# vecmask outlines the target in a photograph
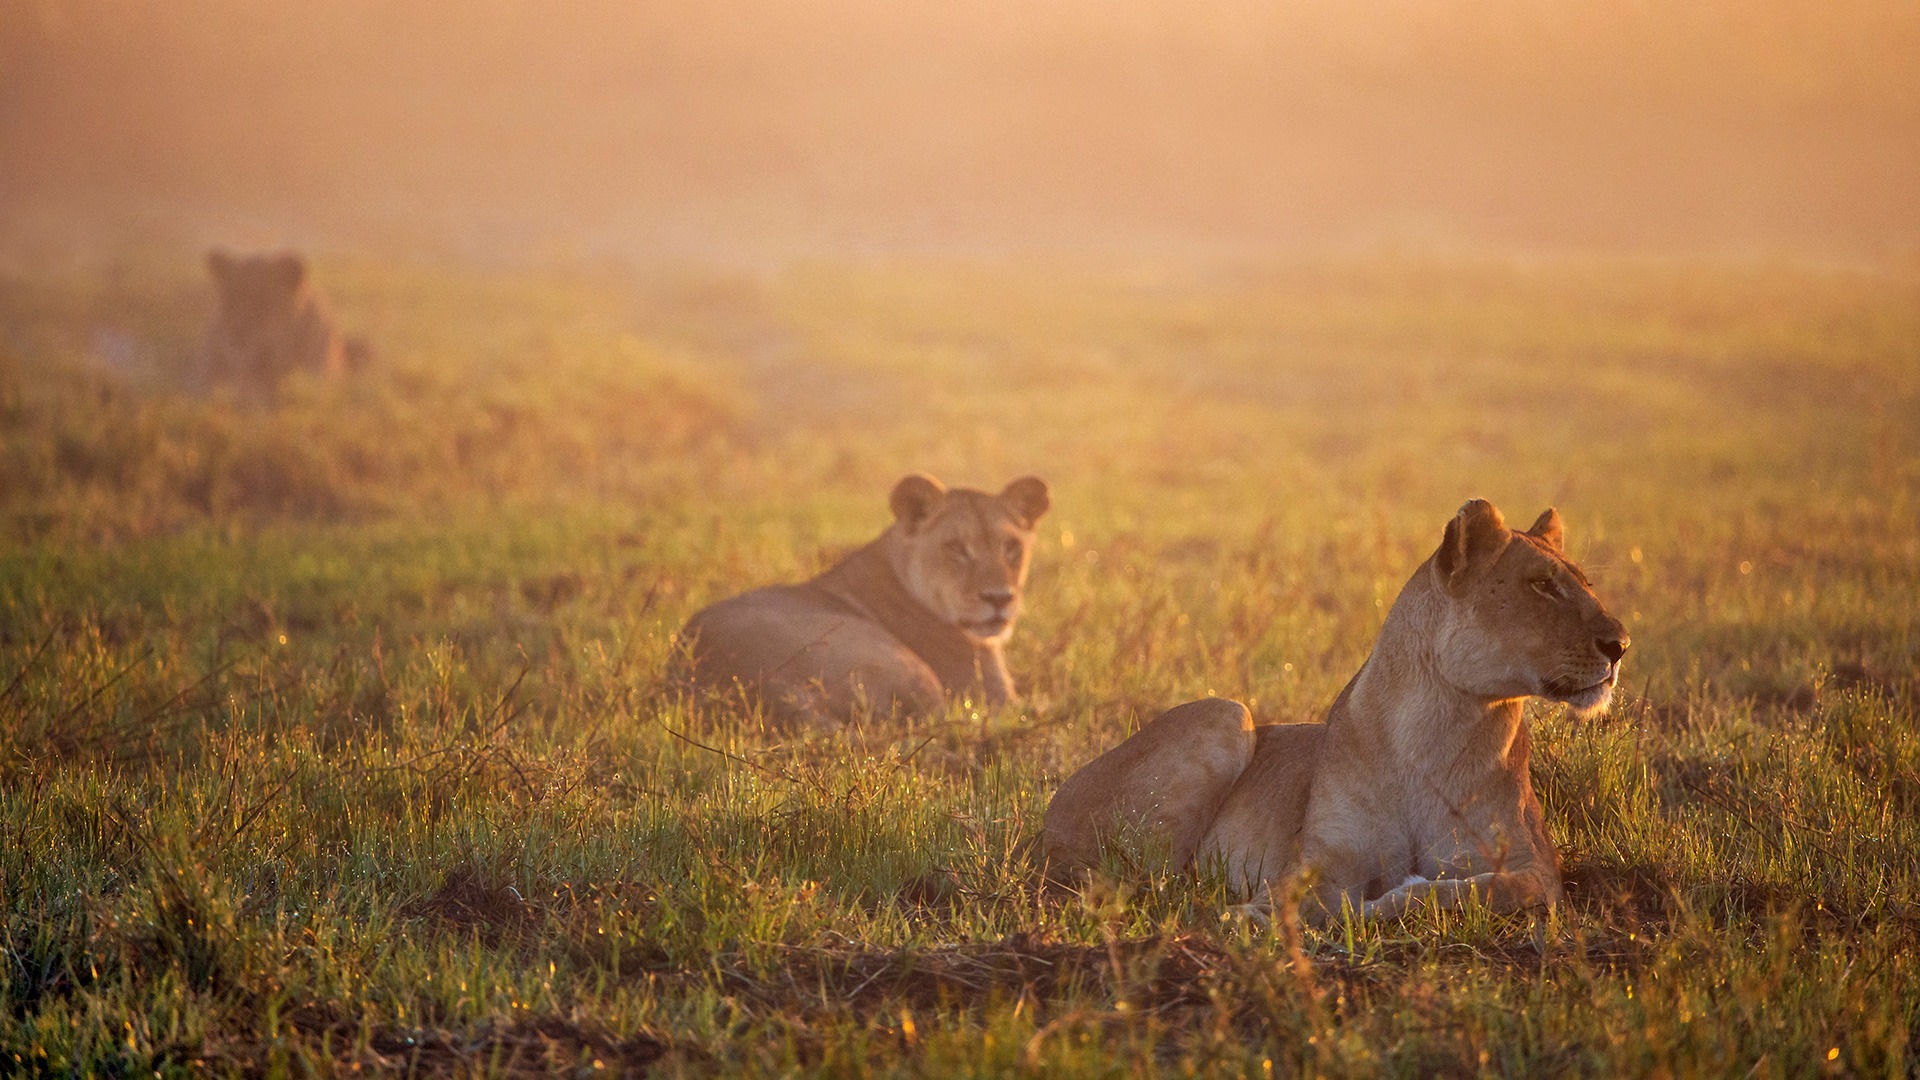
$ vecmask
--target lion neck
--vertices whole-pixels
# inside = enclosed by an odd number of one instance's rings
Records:
[[[976,686],[1005,685],[1006,675],[998,643],[982,643],[939,617],[913,597],[894,569],[893,548],[901,541],[894,526],[872,542],[851,554],[812,582],[838,600],[876,622],[929,665],[949,693],[959,695]]]
[[[1441,789],[1473,788],[1491,773],[1506,772],[1526,784],[1529,745],[1522,728],[1524,698],[1492,698],[1464,691],[1442,677],[1432,631],[1447,601],[1432,578],[1430,567],[1423,564],[1397,597],[1370,655],[1341,698],[1344,705],[1328,720],[1377,754],[1384,752],[1396,774],[1422,773]]]

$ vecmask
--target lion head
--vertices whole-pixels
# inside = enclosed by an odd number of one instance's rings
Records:
[[[326,376],[340,374],[353,360],[329,308],[311,281],[305,262],[296,254],[236,256],[214,248],[207,259],[219,305],[208,333],[206,360],[212,377],[270,390],[283,376],[300,369]]]
[[[917,473],[900,480],[890,496],[897,539],[891,549],[893,569],[911,596],[933,614],[981,642],[1005,640],[1020,612],[1022,591],[1027,577],[1036,521],[1051,507],[1048,486],[1031,475],[1014,481],[997,495],[970,489],[948,489],[933,477]]]
[[[215,283],[222,311],[235,325],[260,326],[290,319],[299,307],[302,292],[308,287],[308,275],[304,261],[297,255],[290,253],[256,256],[234,256],[219,248],[208,252],[208,269]]]
[[[1486,500],[1472,500],[1448,523],[1440,546],[1429,563],[1444,609],[1433,639],[1440,676],[1457,689],[1491,699],[1536,695],[1567,703],[1578,717],[1594,716],[1608,708],[1630,640],[1622,623],[1607,611],[1581,569],[1564,555],[1564,524],[1555,509],[1547,509],[1526,533],[1509,530],[1499,510]]]

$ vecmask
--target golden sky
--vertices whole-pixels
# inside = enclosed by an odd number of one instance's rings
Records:
[[[888,0],[323,0],[0,0],[0,190],[15,228],[121,229],[188,240],[255,234],[368,250],[440,242],[486,250],[565,249],[644,255],[934,250],[1261,251],[1396,244],[1616,250],[1789,250],[1852,255],[1912,251],[1920,230],[1920,4],[1909,0],[970,0],[959,4]]]

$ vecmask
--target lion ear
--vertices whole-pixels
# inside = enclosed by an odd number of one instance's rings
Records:
[[[890,496],[890,506],[897,521],[911,531],[925,519],[945,496],[947,490],[941,482],[928,474],[916,473],[905,477],[896,484]]]
[[[1051,508],[1050,492],[1046,483],[1036,476],[1025,476],[1010,482],[998,497],[1017,513],[1029,529]]]
[[[1446,527],[1442,542],[1432,559],[1432,565],[1441,585],[1450,593],[1458,596],[1472,572],[1501,551],[1509,540],[1509,533],[1503,517],[1497,508],[1484,499],[1474,499],[1463,505]]]
[[[216,247],[209,250],[206,257],[207,265],[210,273],[217,283],[225,285],[233,269],[235,261],[229,252],[222,248]]]
[[[287,253],[274,258],[272,265],[275,273],[287,291],[297,290],[306,280],[307,268],[302,258],[298,254]]]
[[[1555,508],[1550,507],[1540,515],[1528,531],[1528,534],[1540,540],[1557,552],[1564,552],[1565,529],[1563,520]]]

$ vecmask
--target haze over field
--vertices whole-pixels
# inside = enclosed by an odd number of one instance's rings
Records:
[[[340,249],[731,258],[862,252],[1101,251],[1262,253],[1401,245],[1885,256],[1913,251],[1920,229],[1920,7],[1906,0],[1653,2],[1649,0],[1065,1],[923,5],[864,0],[738,0],[728,3],[331,1],[317,5],[241,0],[0,0],[0,239],[59,245],[126,241],[291,243]]]
[[[1920,1077],[1920,129],[1919,0],[0,0],[0,1074],[48,1076],[1205,1076]],[[1233,885],[1214,862],[1164,874],[1124,827],[1094,878],[1061,882],[1044,863],[1047,809],[1077,771],[1182,701],[1228,696],[1265,724],[1337,719],[1323,745],[1342,746],[1374,700],[1356,671],[1456,671],[1524,643],[1555,600],[1498,601],[1372,660],[1405,582],[1425,592],[1450,519],[1478,495],[1522,525],[1555,506],[1571,556],[1633,640],[1608,715],[1534,699],[1523,729],[1378,739],[1385,792],[1452,791],[1450,777],[1527,778],[1566,889],[1553,910],[1501,913],[1499,897],[1320,931]],[[893,526],[896,484],[915,471],[988,492],[1034,474],[1051,492],[1006,658],[1018,701],[962,691],[927,715],[892,715],[866,673],[845,727],[773,724],[747,684],[694,693],[672,673],[710,604],[817,575]],[[1511,830],[1460,825],[1444,864],[1388,843],[1381,871],[1515,870]],[[1505,677],[1439,692],[1563,686],[1586,629]],[[809,641],[775,670],[839,682]],[[958,636],[927,610],[893,652]],[[207,259],[209,246],[306,255]],[[1415,815],[1368,809],[1383,835]]]

